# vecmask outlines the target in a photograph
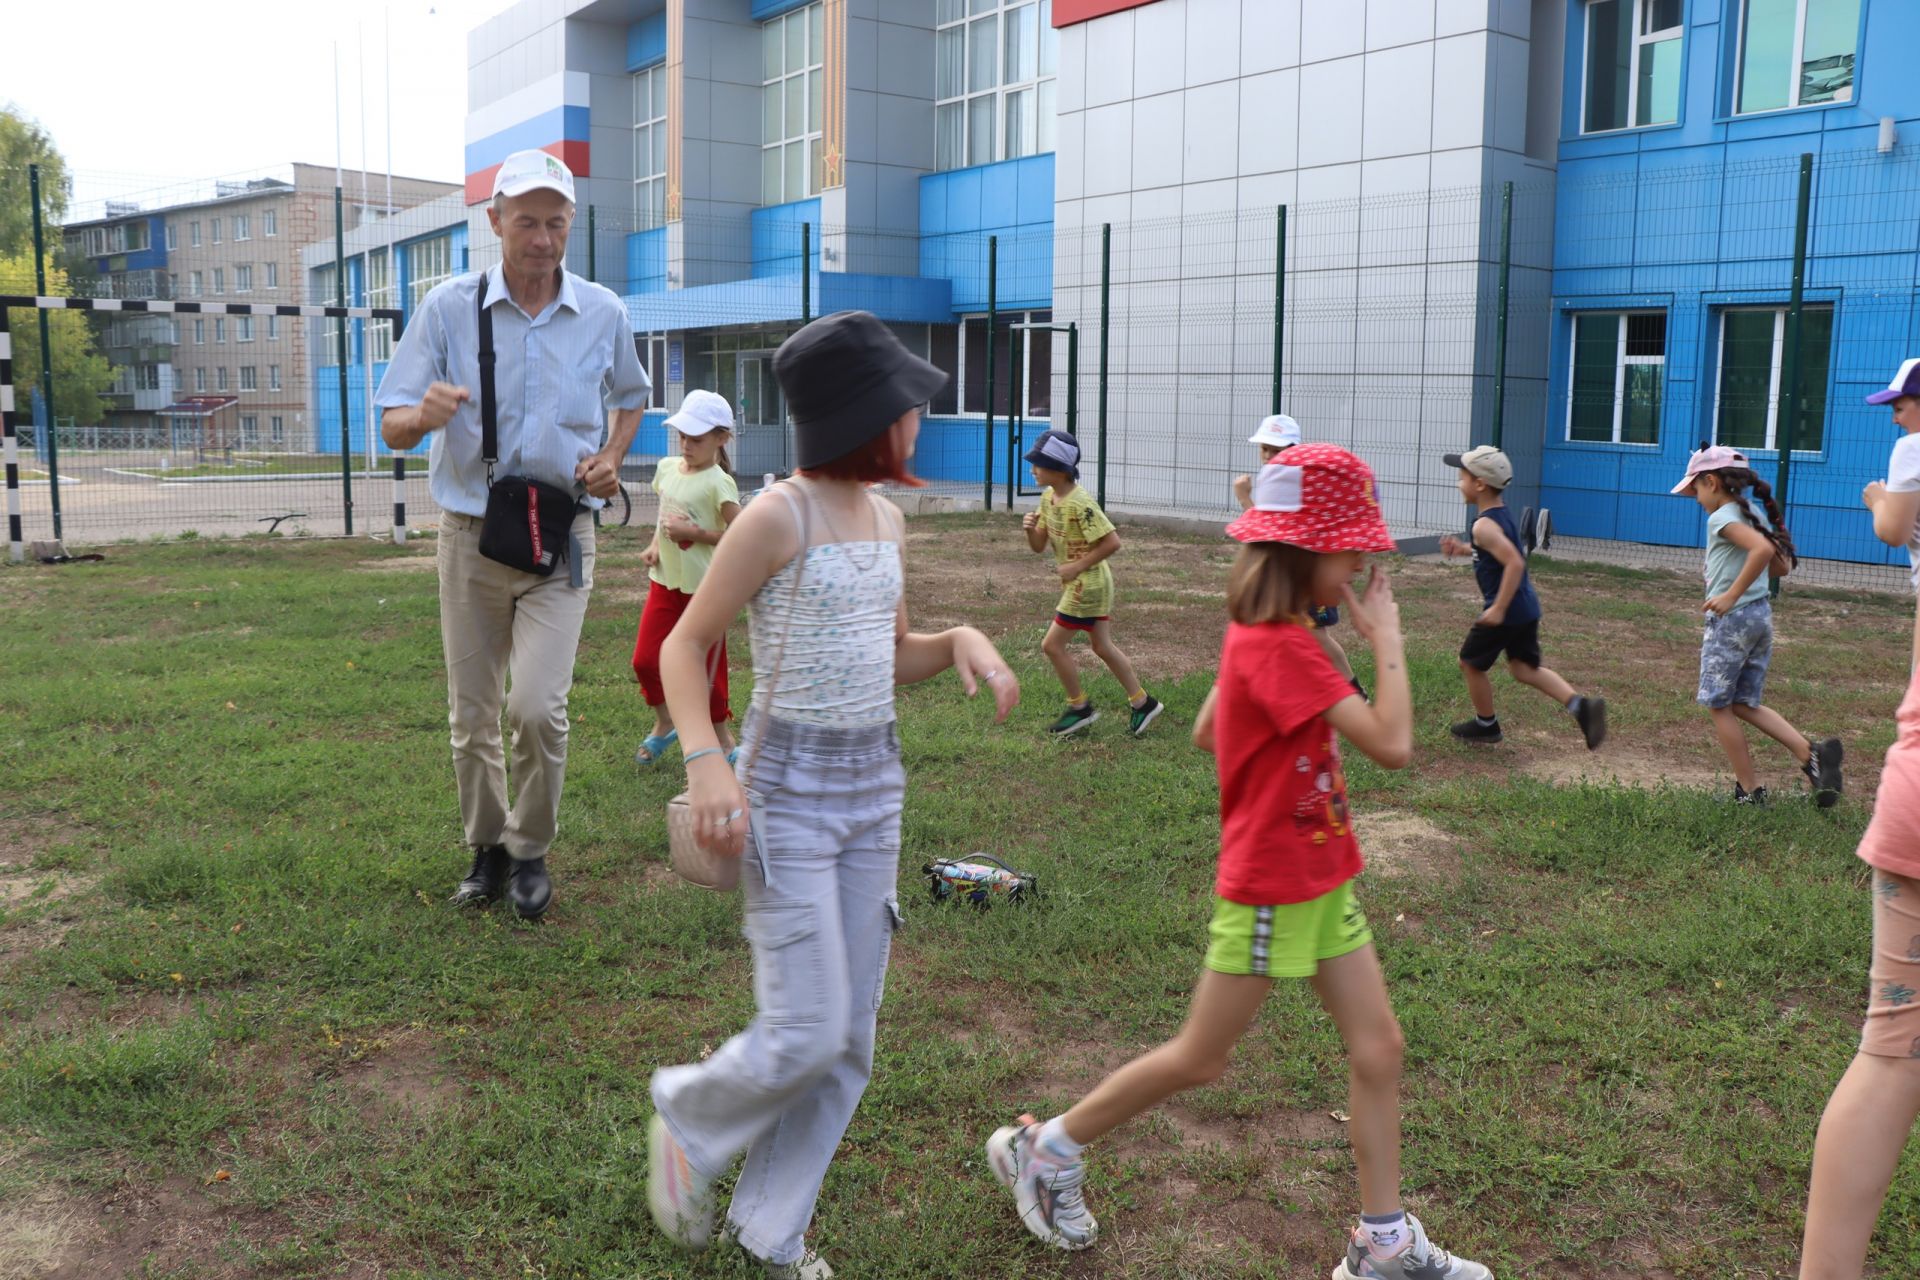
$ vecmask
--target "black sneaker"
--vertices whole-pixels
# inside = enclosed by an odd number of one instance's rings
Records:
[[[1746,790],[1736,782],[1733,800],[1736,805],[1749,805],[1757,807],[1765,806],[1768,802],[1768,792],[1765,786],[1757,786],[1750,792]]]
[[[1146,730],[1165,710],[1164,704],[1150,696],[1143,705],[1130,708],[1129,733],[1134,736],[1141,736]]]
[[[1843,789],[1842,765],[1844,752],[1840,739],[1831,738],[1817,743],[1809,740],[1811,756],[1803,771],[1813,788],[1817,807],[1830,808],[1836,804]]]
[[[457,906],[473,903],[484,905],[492,902],[499,896],[507,880],[510,858],[505,848],[500,846],[489,846],[476,849],[471,870],[448,901]]]
[[[1578,696],[1573,701],[1572,712],[1582,732],[1589,751],[1597,749],[1604,741],[1607,735],[1606,704],[1603,698]]]
[[[1464,742],[1478,744],[1495,744],[1503,741],[1503,731],[1497,720],[1491,724],[1484,724],[1476,718],[1458,723],[1450,726],[1450,732],[1455,738]]]
[[[1078,732],[1098,720],[1099,714],[1089,701],[1078,706],[1069,705],[1060,717],[1050,726],[1049,731],[1053,736],[1068,736]]]

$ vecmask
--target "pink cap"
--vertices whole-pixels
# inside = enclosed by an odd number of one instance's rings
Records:
[[[1669,491],[1676,495],[1689,491],[1700,474],[1732,467],[1745,467],[1750,464],[1745,454],[1728,446],[1714,445],[1697,451],[1691,455],[1684,478]]]

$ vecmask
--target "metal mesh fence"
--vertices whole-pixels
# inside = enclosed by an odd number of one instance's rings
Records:
[[[1554,551],[1680,568],[1696,565],[1705,522],[1696,504],[1668,492],[1701,440],[1739,446],[1779,493],[1812,580],[1880,587],[1904,583],[1904,552],[1875,541],[1860,490],[1885,474],[1894,430],[1861,400],[1908,355],[1920,261],[1920,171],[1911,154],[1844,153],[1803,166],[1796,154],[1687,167],[1644,159],[1525,182],[1294,203],[1288,207],[1144,217],[1153,202],[1134,197],[1129,220],[1093,221],[1094,201],[1042,205],[983,188],[981,209],[1006,215],[995,232],[833,221],[845,201],[761,207],[706,200],[663,222],[654,209],[587,203],[575,221],[568,265],[621,296],[656,389],[624,474],[641,509],[653,463],[673,447],[663,419],[694,386],[726,395],[740,423],[732,459],[746,490],[793,465],[792,440],[772,354],[807,318],[860,306],[887,318],[906,343],[954,375],[926,412],[914,468],[939,494],[1000,506],[1033,496],[1020,456],[1047,426],[1076,431],[1085,449],[1084,480],[1115,510],[1222,520],[1235,509],[1230,482],[1258,462],[1247,435],[1276,408],[1372,463],[1389,523],[1406,540],[1464,528],[1467,515],[1443,455],[1497,440],[1516,463],[1511,505],[1549,512]],[[244,336],[231,318],[63,316],[56,340],[54,428],[26,428],[40,457],[50,434],[62,457],[60,491],[69,539],[256,530],[293,511],[284,528],[338,534],[346,518],[343,443],[357,507],[383,513],[390,467],[368,405],[391,343],[392,321],[348,320],[344,415],[338,321],[304,320]],[[73,296],[336,302],[353,305],[413,308],[435,282],[497,262],[499,242],[453,188],[345,175],[337,251],[331,169],[232,182],[122,188],[124,197],[71,211],[51,237]],[[92,412],[61,411],[68,367],[58,351],[78,319],[111,372]],[[0,260],[0,292],[30,292],[18,257]],[[29,523],[49,518],[46,482],[33,476]],[[24,199],[24,176],[0,171],[0,201]],[[425,484],[414,481],[408,511],[431,520]],[[16,358],[36,319],[14,314]]]

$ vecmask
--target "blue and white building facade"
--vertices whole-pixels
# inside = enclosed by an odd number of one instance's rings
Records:
[[[1549,342],[1550,384],[1540,495],[1564,534],[1699,546],[1702,517],[1693,502],[1667,496],[1690,451],[1706,440],[1742,448],[1771,480],[1791,431],[1788,520],[1803,553],[1879,563],[1904,556],[1877,543],[1859,506],[1862,485],[1883,476],[1894,433],[1885,411],[1861,404],[1917,346],[1915,299],[1920,288],[1920,84],[1910,72],[1911,51],[1920,45],[1920,6],[1903,0],[1576,0],[1568,6]],[[1787,342],[1799,157],[1814,157],[1801,358],[1802,413],[1786,421]]]

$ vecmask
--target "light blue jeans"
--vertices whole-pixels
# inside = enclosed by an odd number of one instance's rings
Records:
[[[826,729],[765,718],[755,711],[745,729],[741,768],[750,772],[753,833],[742,868],[744,933],[751,947],[757,1016],[704,1062],[660,1069],[651,1080],[654,1105],[697,1173],[717,1177],[743,1151],[746,1159],[727,1216],[740,1241],[755,1256],[781,1264],[798,1260],[826,1171],[871,1075],[876,1025],[893,933],[901,920],[896,891],[904,778],[895,728]]]

